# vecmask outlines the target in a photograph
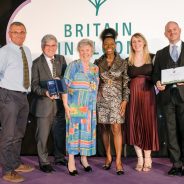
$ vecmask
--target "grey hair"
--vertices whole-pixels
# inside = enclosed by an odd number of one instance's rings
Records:
[[[55,36],[51,34],[48,34],[44,36],[41,41],[41,48],[43,49],[48,41],[53,40],[57,43],[58,43],[58,42]]]
[[[77,49],[78,52],[80,48],[80,47],[88,45],[92,48],[93,54],[95,50],[94,43],[92,40],[86,38],[81,40],[78,42]]]

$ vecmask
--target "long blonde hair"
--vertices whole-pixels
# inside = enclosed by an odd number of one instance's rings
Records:
[[[132,41],[133,37],[137,38],[141,38],[142,39],[144,43],[143,52],[143,59],[145,62],[145,64],[151,63],[151,59],[149,50],[148,49],[148,44],[146,38],[140,33],[134,33],[136,34],[132,35],[130,43],[130,52],[128,61],[129,65],[133,65],[134,64],[135,56],[135,52],[132,47]]]

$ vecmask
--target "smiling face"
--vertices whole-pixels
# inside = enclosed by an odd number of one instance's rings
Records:
[[[54,58],[52,57],[56,54],[57,48],[57,42],[56,41],[51,39],[52,40],[48,40],[42,49],[44,54],[48,57],[50,58]]]
[[[20,25],[12,25],[11,27],[10,25],[9,36],[10,38],[13,43],[19,46],[22,46],[25,40],[26,36],[26,30],[24,26]]]
[[[81,61],[85,62],[89,62],[93,54],[93,48],[89,45],[82,45],[78,48],[79,54],[79,58],[80,56]]]
[[[145,43],[143,39],[144,38],[138,37],[133,36],[131,40],[131,46],[133,51],[136,52],[142,52],[143,51],[145,46]]]
[[[116,44],[114,39],[109,37],[110,38],[105,38],[104,42],[103,43],[103,49],[106,55],[109,55],[114,54],[115,48],[116,48]]]
[[[174,44],[178,42],[180,39],[181,30],[178,25],[178,24],[174,22],[170,22],[166,24],[165,29],[165,35],[168,39],[170,43]]]

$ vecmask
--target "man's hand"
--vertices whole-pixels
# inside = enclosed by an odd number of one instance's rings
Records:
[[[69,104],[64,104],[65,112],[68,119],[70,119],[71,115],[70,117],[71,108],[67,105]]]
[[[60,78],[58,77],[56,77],[53,79],[60,80]]]
[[[166,86],[167,85],[162,85],[160,81],[157,81],[156,86],[157,87],[159,91],[164,91]]]
[[[184,83],[177,83],[178,86],[180,86],[184,85]]]

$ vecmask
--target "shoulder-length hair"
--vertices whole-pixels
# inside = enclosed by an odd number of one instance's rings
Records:
[[[143,52],[143,59],[145,63],[146,64],[151,63],[151,59],[149,50],[148,49],[148,44],[146,38],[140,33],[134,33],[136,34],[132,35],[130,43],[130,51],[129,58],[128,62],[129,60],[129,65],[133,65],[134,64],[135,56],[135,52],[132,47],[132,40],[135,36],[135,38],[140,38],[142,39],[144,43]]]

